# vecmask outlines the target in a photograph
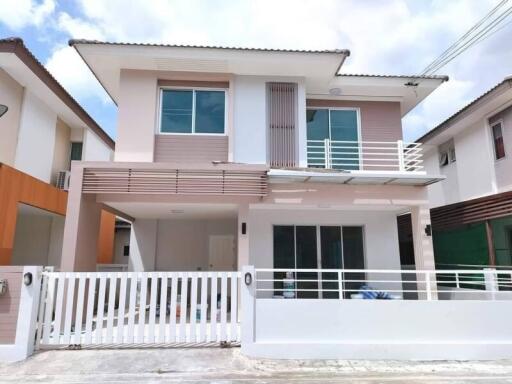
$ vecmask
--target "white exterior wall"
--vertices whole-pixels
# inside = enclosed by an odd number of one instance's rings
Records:
[[[252,209],[249,213],[248,231],[249,237],[249,264],[259,268],[273,268],[273,225],[329,225],[352,226],[364,226],[365,269],[400,269],[400,264],[396,218],[396,213],[392,212],[366,211],[302,210],[296,209],[292,210],[274,209],[276,210]]]
[[[40,100],[26,89],[21,110],[20,126],[14,166],[19,170],[37,178],[45,182],[49,183],[51,179],[52,166],[55,142],[57,115]]]
[[[490,194],[495,193],[494,155],[487,125],[485,121],[480,122],[465,130],[454,137],[457,158],[457,162],[460,196],[460,200],[466,200]]]
[[[242,283],[242,304],[244,318],[252,320],[242,322],[242,353],[251,357],[281,359],[391,359],[410,360],[487,359],[508,358],[512,357],[512,333],[507,318],[512,315],[509,303],[497,301],[429,301],[373,300],[256,299]]]
[[[236,76],[234,82],[233,118],[234,120],[234,162],[257,164],[267,164],[267,127],[266,88],[266,80],[260,77],[244,76]]]
[[[505,151],[505,157],[495,162],[496,184],[497,192],[503,192],[512,190],[512,105],[508,109],[499,114],[499,118],[503,120],[502,128]],[[490,153],[494,156],[494,152]]]
[[[490,134],[486,119],[482,119],[474,125],[463,130],[453,137],[456,155],[456,162],[442,167],[439,166],[439,152],[437,146],[428,146],[424,156],[424,165],[427,173],[446,175],[446,180],[428,186],[430,207],[437,207],[496,193],[496,179],[494,155]]]
[[[82,161],[111,161],[113,153],[112,149],[108,146],[93,132],[89,129],[85,129],[84,132],[83,150],[82,157]]]

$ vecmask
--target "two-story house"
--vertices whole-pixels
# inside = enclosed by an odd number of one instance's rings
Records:
[[[115,143],[55,79],[25,46],[20,38],[0,39],[0,103],[3,113],[0,119],[0,265],[39,265],[60,267],[71,162],[83,160],[111,161]],[[99,255],[112,254],[115,215],[105,212],[96,230],[100,232]]]
[[[427,172],[445,175],[446,180],[428,187],[434,235],[434,245],[436,261],[439,266],[452,268],[456,265],[477,266],[512,266],[512,78],[507,78],[460,110],[419,139],[425,146],[424,164]]]
[[[412,213],[416,264],[420,269],[433,269],[434,263],[431,241],[427,186],[444,177],[423,169],[421,145],[402,141],[401,118],[448,78],[441,77],[376,76],[339,74],[349,51],[305,51],[117,43],[76,40],[70,42],[91,69],[118,107],[118,134],[113,161],[73,163],[63,249],[62,270],[90,271],[96,267],[95,245],[101,208],[106,207],[132,223],[130,247],[130,269],[137,271],[237,270],[248,264],[269,268],[355,268],[400,269],[397,215],[407,211]]]

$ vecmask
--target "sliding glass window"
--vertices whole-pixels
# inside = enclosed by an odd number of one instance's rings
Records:
[[[299,269],[364,269],[364,245],[363,226],[304,226],[280,225],[274,227],[274,268]],[[339,298],[338,272],[303,272],[293,273],[294,287],[298,290],[295,297],[304,298],[317,298],[320,294],[324,298]],[[365,282],[365,273],[345,272],[342,277],[345,291],[344,297],[348,298],[360,288]],[[274,284],[275,295],[283,295],[284,288],[281,280],[286,278],[286,272],[274,274],[274,279],[280,280]]]
[[[330,141],[330,147],[326,149],[330,152],[330,160],[332,168],[352,170],[359,169],[359,129],[358,114],[356,109],[347,109],[307,108],[308,166],[326,168],[325,155],[326,152],[325,143],[326,138]]]
[[[225,116],[226,92],[223,90],[199,90],[177,89],[162,89],[161,94],[161,108],[160,133],[217,134],[225,134]]]

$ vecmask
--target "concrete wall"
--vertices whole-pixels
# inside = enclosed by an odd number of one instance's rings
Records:
[[[435,301],[323,300],[299,299],[293,300],[257,299],[253,308],[250,302],[253,298],[244,291],[242,303],[244,310],[254,308],[254,321],[242,322],[242,352],[252,357],[314,359],[402,359],[406,360],[485,359],[508,358],[512,357],[512,330],[509,325],[509,318],[512,314],[512,310],[508,302],[492,301]]]
[[[84,132],[83,150],[82,155],[82,161],[112,161],[112,152],[111,148],[106,145],[93,131],[89,129],[85,129]]]
[[[122,70],[120,76],[120,99],[118,105],[118,125],[116,142],[115,161],[132,161],[153,162],[154,140],[157,106],[157,76],[151,72],[126,70]]]
[[[13,344],[15,340],[21,292],[22,276],[23,267],[15,266],[0,266],[0,279],[6,279],[8,284],[8,289],[6,293],[0,297],[0,344]]]
[[[266,80],[260,77],[246,76],[236,76],[234,82],[234,117],[234,161],[244,163],[267,164],[267,132],[266,123],[267,119],[266,98]]]
[[[20,121],[21,109],[23,98],[23,87],[21,86],[3,70],[0,68],[0,104],[7,105],[9,109],[7,113],[0,119],[0,130],[1,134],[0,147],[0,162],[12,166],[14,166]]]
[[[60,267],[64,226],[65,217],[54,215],[19,214],[17,218],[12,259],[12,265],[35,265]]]
[[[453,137],[457,161],[443,167],[439,167],[439,152],[437,148],[429,147],[424,157],[425,170],[429,173],[436,173],[446,175],[445,181],[428,186],[431,208],[488,195],[496,192],[496,179],[494,165],[494,156],[490,134],[485,120],[481,120],[472,126],[468,127]]]
[[[52,110],[48,108],[44,102],[28,91],[25,91],[21,113],[20,126],[14,167],[45,182],[49,183],[51,179],[52,166],[55,143],[55,134],[56,130],[57,116]]]
[[[365,265],[366,269],[400,269],[400,264],[398,242],[398,235],[396,223],[396,213],[390,212],[366,211],[346,211],[324,210],[320,211],[310,210],[276,210],[251,209],[249,213],[249,244],[250,254],[249,264],[259,268],[273,268],[273,225],[319,225],[364,226]]]
[[[498,192],[502,192],[512,190],[512,116],[512,105],[504,110],[490,118],[489,121],[491,123],[495,121],[502,120],[502,128],[505,150],[505,157],[499,160],[495,161],[496,185]]]
[[[156,262],[156,270],[173,271],[184,271],[209,270],[209,236],[214,235],[228,235],[232,234],[236,241],[237,227],[237,223],[236,219],[220,219],[218,220],[159,220],[158,224]],[[232,262],[236,267],[236,259]]]
[[[124,256],[123,251],[124,253],[124,247],[130,245],[130,228],[120,228],[115,230],[114,243],[114,253],[113,264],[128,264],[129,260],[129,256]]]
[[[70,164],[71,130],[61,119],[57,119],[55,139],[53,159],[52,163],[51,180],[52,185],[55,185],[58,177],[58,173],[62,170],[70,170]]]

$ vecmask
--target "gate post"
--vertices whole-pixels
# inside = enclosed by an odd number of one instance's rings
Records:
[[[244,266],[242,269],[241,284],[241,306],[242,310],[241,325],[241,345],[242,351],[249,349],[251,345],[255,342],[255,316],[256,294],[256,275],[254,266]]]
[[[37,320],[41,287],[42,271],[42,267],[32,266],[25,266],[17,279],[16,285],[19,284],[19,289],[13,285],[7,288],[8,292],[3,295],[16,295],[19,291],[19,305],[18,309],[15,336],[13,344],[0,344],[0,362],[14,362],[23,360],[30,356],[34,351]]]

